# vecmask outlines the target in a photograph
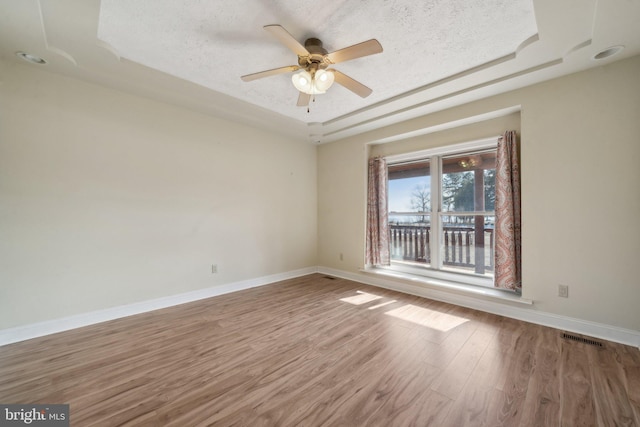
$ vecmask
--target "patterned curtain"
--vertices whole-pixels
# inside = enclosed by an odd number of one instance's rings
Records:
[[[386,160],[381,157],[369,158],[368,175],[367,223],[366,240],[366,252],[365,261],[366,265],[390,265],[389,236],[388,215],[387,188],[388,174]]]
[[[515,131],[508,131],[498,140],[497,151],[495,187],[496,185],[495,208],[495,287],[504,289],[521,290],[521,212],[519,159],[517,143],[517,136]]]

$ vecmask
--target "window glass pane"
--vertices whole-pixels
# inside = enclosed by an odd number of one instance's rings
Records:
[[[444,157],[442,161],[442,210],[446,212],[465,212],[492,211],[494,207],[495,195],[495,151],[490,152],[474,153]]]
[[[431,266],[431,259],[430,244],[431,238],[430,215],[425,215],[424,221],[420,223],[390,223],[390,247],[391,259],[396,262],[415,263],[426,266]]]
[[[431,209],[430,169],[428,161],[422,161],[407,164],[395,165],[389,166],[388,198],[389,218],[389,222],[404,223],[425,223],[427,216],[423,213],[429,213]]]
[[[430,265],[430,231],[431,191],[430,166],[428,161],[418,161],[405,164],[390,165],[388,169],[389,175],[388,192],[391,256],[393,261],[409,263],[418,263],[422,265]]]
[[[484,170],[484,183],[485,207],[485,211],[495,211],[495,156],[494,158],[492,168]]]
[[[487,215],[441,215],[442,226],[441,233],[441,257],[444,268],[465,272],[486,275],[492,275],[494,266],[494,229],[495,217]]]

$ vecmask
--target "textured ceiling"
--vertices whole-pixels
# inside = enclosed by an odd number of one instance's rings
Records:
[[[495,105],[492,111],[474,109],[472,101],[640,54],[640,0],[326,0],[313,2],[306,0],[206,0],[0,0],[0,84],[4,84],[4,71],[17,67],[31,67],[140,96],[311,142],[324,143],[358,135],[373,143],[415,136],[518,111],[519,105]],[[311,111],[296,106],[297,95],[288,73],[246,83],[239,76],[296,63],[296,56],[261,27],[270,24],[282,24],[300,43],[310,37],[320,38],[330,52],[376,37],[385,49],[382,53],[337,64],[335,68],[373,89],[373,95],[363,99],[337,84],[311,104]],[[430,125],[430,114],[468,103],[465,115],[448,124]],[[18,50],[46,58],[47,65],[28,64],[15,55]],[[618,44],[625,49],[615,56],[595,61],[595,54]]]
[[[458,0],[454,1],[376,0],[363,1],[341,0],[310,1],[256,0],[212,1],[102,0],[99,18],[98,38],[107,43],[122,57],[127,59],[305,122],[324,122],[498,58],[515,51],[519,44],[537,33],[532,0]],[[373,89],[373,94],[364,99],[336,84],[326,94],[317,96],[308,113],[306,108],[295,106],[298,93],[291,83],[291,73],[275,76],[252,82],[242,82],[239,76],[297,63],[297,57],[261,27],[269,24],[282,24],[301,44],[308,37],[320,38],[329,52],[373,38],[383,44],[383,53],[338,64],[334,67]]]

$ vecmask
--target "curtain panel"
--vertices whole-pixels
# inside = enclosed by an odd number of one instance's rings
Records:
[[[495,227],[495,287],[505,289],[521,291],[521,210],[519,156],[517,142],[517,135],[515,131],[508,131],[498,139],[496,164]]]
[[[381,157],[369,158],[368,175],[367,214],[366,247],[365,262],[367,266],[384,265],[390,265],[389,235],[387,186],[388,180],[388,173],[386,160]]]

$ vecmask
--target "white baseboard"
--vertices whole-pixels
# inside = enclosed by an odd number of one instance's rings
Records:
[[[316,272],[347,279],[361,283],[393,290],[449,303],[567,331],[633,346],[640,348],[640,331],[636,331],[535,310],[531,305],[510,303],[506,301],[492,300],[471,295],[466,295],[435,287],[424,286],[362,273],[355,273],[323,267],[311,267],[218,286],[185,293],[67,317],[8,329],[0,330],[0,346],[107,321],[199,300],[311,274]]]
[[[242,281],[161,298],[75,315],[63,318],[26,325],[8,329],[0,330],[0,346],[77,328],[129,316],[178,305],[225,294],[311,274],[317,272],[316,266]]]
[[[480,298],[471,294],[466,295],[431,286],[417,285],[400,280],[391,280],[380,276],[363,273],[355,273],[324,267],[318,267],[319,273],[342,278],[362,283],[462,306],[558,329],[624,344],[640,348],[640,331],[632,330],[555,314],[536,310],[533,305],[508,303],[510,302]]]

